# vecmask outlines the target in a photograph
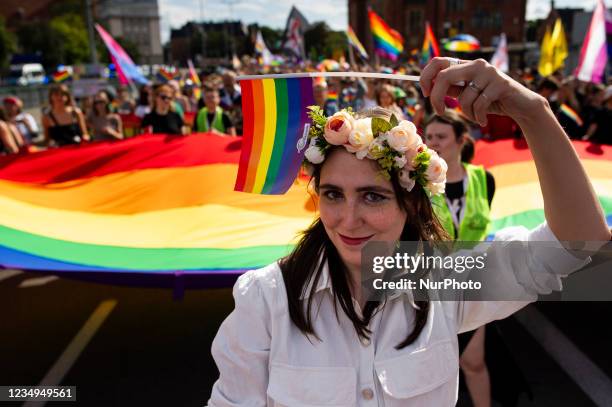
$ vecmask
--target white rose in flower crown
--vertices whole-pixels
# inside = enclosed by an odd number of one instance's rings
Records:
[[[353,129],[348,138],[348,142],[345,146],[348,151],[352,153],[356,153],[356,157],[360,159],[364,158],[368,153],[369,147],[374,139],[371,126],[371,118],[364,118],[362,119],[355,120]]]
[[[404,153],[409,149],[415,147],[421,140],[417,133],[417,130],[413,123],[405,120],[402,120],[399,124],[391,129],[387,134],[387,141],[390,147],[399,152]]]
[[[347,143],[349,135],[354,128],[355,120],[352,115],[345,111],[340,111],[328,118],[324,130],[324,137],[329,144],[336,145],[342,145]]]
[[[417,155],[421,152],[426,151],[428,150],[426,145],[421,142],[419,142],[413,147],[408,149],[405,153],[406,158],[407,162],[407,166],[412,170],[414,170],[415,169],[413,163],[414,160]]]
[[[399,157],[394,157],[394,158],[397,168],[403,168],[406,166],[407,162],[406,156],[404,155],[403,155]]]
[[[431,157],[430,158],[429,165],[425,173],[426,178],[429,182],[433,184],[440,183],[444,183],[446,179],[447,164],[434,150],[430,150]]]
[[[412,190],[415,185],[416,181],[411,178],[409,174],[410,170],[404,167],[404,169],[400,170],[398,177],[400,185],[409,192]]]
[[[368,151],[367,157],[370,159],[376,160],[381,159],[384,153],[385,147],[383,143],[385,138],[381,136],[375,138],[369,146]]]
[[[428,183],[426,187],[433,195],[442,194],[445,192],[445,182],[435,183],[430,183],[432,182]]]
[[[305,158],[310,162],[314,164],[319,164],[323,162],[325,157],[317,146],[311,143],[311,145],[306,149],[305,154]]]

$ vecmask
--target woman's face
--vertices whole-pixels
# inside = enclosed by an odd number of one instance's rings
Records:
[[[335,150],[328,155],[321,170],[319,182],[320,208],[320,218],[330,239],[338,251],[342,259],[349,269],[359,268],[361,264],[361,250],[368,241],[399,241],[407,216],[406,212],[399,207],[391,182],[380,175],[380,169],[376,163],[369,159],[358,160],[355,155],[342,148]]]
[[[164,88],[164,89],[160,91],[157,95],[156,100],[159,107],[164,108],[169,108],[171,103],[173,99],[173,91],[169,88]]]
[[[381,107],[385,107],[393,105],[394,101],[393,96],[387,91],[381,91],[379,98]]]
[[[56,91],[51,94],[51,100],[53,104],[60,104],[64,105],[67,104],[67,97],[64,93],[60,91]]]
[[[452,126],[449,124],[437,122],[432,122],[426,127],[425,134],[425,141],[427,146],[437,152],[447,163],[449,162],[456,161],[461,154],[462,140],[457,140]]]

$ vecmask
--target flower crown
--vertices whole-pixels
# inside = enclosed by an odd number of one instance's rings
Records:
[[[344,109],[327,118],[320,106],[308,106],[308,114],[312,121],[308,134],[310,142],[305,152],[305,165],[322,163],[328,150],[333,146],[343,146],[360,160],[366,157],[377,161],[382,170],[382,175],[389,180],[392,172],[397,171],[400,185],[409,192],[418,183],[433,195],[444,193],[446,178],[447,164],[435,151],[427,148],[418,134],[414,124],[405,120],[400,121],[392,114],[389,121],[379,117],[356,118],[352,109]]]

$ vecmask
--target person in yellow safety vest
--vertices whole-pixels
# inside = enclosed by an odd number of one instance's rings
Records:
[[[479,241],[485,239],[490,222],[490,206],[495,190],[495,182],[493,176],[481,166],[469,165],[474,153],[474,142],[469,133],[467,124],[458,113],[449,109],[441,116],[432,116],[425,128],[425,141],[428,147],[436,151],[448,164],[445,194],[432,197],[432,205],[436,214],[442,225],[453,239],[465,241]],[[485,325],[475,331],[459,334],[460,355],[460,365],[465,376],[465,382],[475,407],[491,406],[491,387],[489,373],[485,360]]]
[[[214,88],[206,87],[204,90],[204,99],[205,105],[198,113],[196,119],[196,132],[212,132],[234,136],[236,136],[236,130],[234,125],[229,117],[219,105],[220,101],[219,91]]]

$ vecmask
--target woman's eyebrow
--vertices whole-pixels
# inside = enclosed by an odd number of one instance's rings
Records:
[[[324,184],[319,185],[319,189],[329,189],[342,190],[342,188],[338,186],[333,184],[326,183]]]
[[[360,187],[355,190],[358,192],[376,192],[389,194],[393,194],[393,191],[387,188],[375,185],[370,185],[372,186],[366,186]]]

